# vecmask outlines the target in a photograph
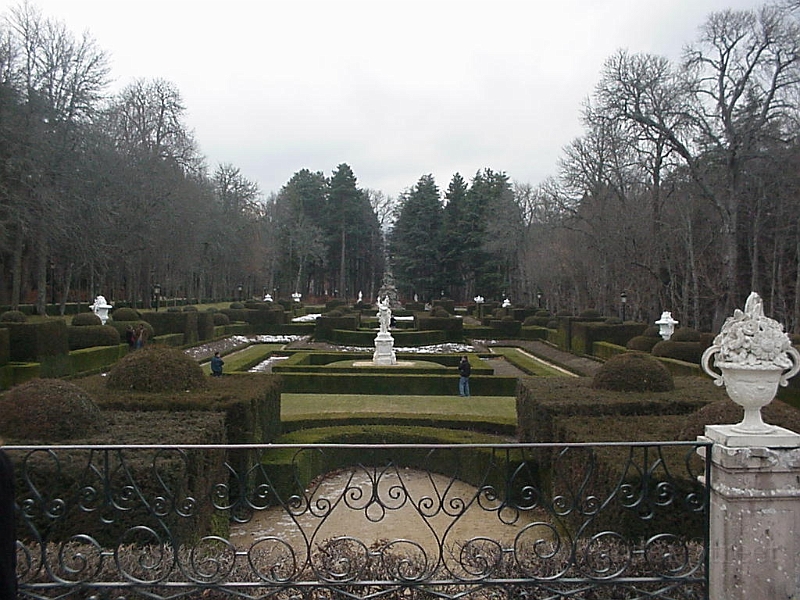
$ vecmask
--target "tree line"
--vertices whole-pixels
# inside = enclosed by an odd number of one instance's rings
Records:
[[[537,185],[509,183],[503,174],[477,173],[470,190],[464,193],[463,181],[456,176],[440,204],[433,180],[424,176],[401,200],[392,257],[405,286],[425,289],[426,296],[457,287],[461,296],[509,294],[516,303],[532,304],[541,297],[548,308],[573,312],[593,307],[608,315],[622,314],[624,300],[628,317],[651,321],[669,309],[687,326],[716,329],[753,290],[763,295],[766,310],[790,329],[800,332],[800,147],[797,140],[800,103],[800,2],[768,4],[754,11],[726,10],[709,15],[678,62],[654,55],[620,51],[607,59],[594,91],[582,107],[583,134],[565,147],[557,176]],[[442,270],[427,268],[423,256],[435,257]]]
[[[60,304],[62,314],[68,301],[91,301],[95,293],[151,307],[156,289],[164,296],[197,300],[260,297],[264,294],[354,294],[357,289],[372,294],[383,273],[383,246],[376,214],[371,208],[369,190],[361,190],[349,165],[339,165],[330,177],[300,170],[280,192],[267,197],[232,164],[219,164],[211,173],[185,120],[186,107],[176,86],[162,79],[135,80],[115,95],[108,96],[109,60],[88,33],[76,38],[62,23],[45,17],[26,1],[6,14],[0,29],[0,262],[3,274],[0,303],[16,308],[22,303],[35,303],[37,313],[45,314],[47,304]]]
[[[620,314],[624,296],[628,317],[651,321],[668,309],[685,325],[714,329],[755,289],[764,297],[767,313],[800,331],[800,154],[797,137],[800,102],[800,3],[784,1],[749,11],[725,10],[708,16],[677,62],[655,55],[619,51],[607,59],[594,90],[582,107],[583,133],[564,147],[557,175],[537,185],[512,181],[505,172],[485,168],[467,180],[456,172],[444,191],[426,174],[394,200],[378,190],[362,189],[350,165],[340,164],[328,175],[301,169],[277,192],[265,195],[232,164],[220,164],[211,172],[185,120],[185,108],[177,87],[163,79],[136,80],[111,97],[106,94],[109,72],[107,57],[88,34],[77,37],[26,3],[9,11],[0,27],[0,259],[3,269],[0,304],[34,302],[43,314],[46,303],[64,303],[102,292],[111,298],[150,304],[156,283],[164,296],[209,299],[298,293],[317,297],[374,298],[389,269],[404,299],[426,301],[444,296],[467,303],[477,296],[573,312],[593,307],[606,314]]]

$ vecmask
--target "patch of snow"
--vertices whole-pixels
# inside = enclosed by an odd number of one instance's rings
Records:
[[[274,364],[280,361],[289,358],[286,356],[273,356],[260,363],[248,370],[249,373],[260,373],[269,372]]]
[[[316,313],[312,314],[308,314],[303,316],[296,317],[292,319],[292,322],[300,323],[305,322],[314,322],[317,318],[321,317],[321,313]]]

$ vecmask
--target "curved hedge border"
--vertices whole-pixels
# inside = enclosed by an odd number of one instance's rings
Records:
[[[270,486],[279,498],[285,499],[300,492],[320,475],[353,465],[378,466],[394,465],[421,469],[450,476],[457,472],[459,479],[476,486],[489,485],[504,493],[507,473],[517,472],[522,460],[520,450],[498,451],[491,448],[464,448],[453,451],[444,450],[440,452],[412,446],[412,444],[508,444],[507,438],[468,431],[435,428],[364,424],[306,429],[281,436],[275,442],[279,444],[409,444],[408,448],[374,448],[367,452],[362,448],[325,448],[324,453],[316,449],[288,448],[269,449],[264,452],[261,464],[268,480],[261,482]],[[526,484],[537,485],[539,476],[535,463],[527,462],[530,469],[526,477],[519,472],[513,488],[519,490]]]

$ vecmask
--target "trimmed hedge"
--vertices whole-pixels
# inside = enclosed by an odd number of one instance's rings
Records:
[[[207,377],[208,387],[188,394],[184,391],[155,393],[127,390],[111,390],[106,385],[106,378],[99,375],[74,380],[75,384],[85,388],[102,410],[145,412],[166,411],[175,414],[186,412],[218,412],[223,414],[225,426],[224,441],[234,444],[267,443],[274,442],[281,431],[280,413],[281,393],[281,378],[272,375],[244,373],[220,378]],[[150,432],[152,442],[166,443],[169,438],[160,432]],[[178,443],[186,443],[185,439]]]
[[[520,321],[512,320],[506,320],[490,320],[490,327],[495,331],[497,335],[509,338],[518,337],[521,330],[522,323]]]
[[[114,364],[128,353],[128,344],[119,344],[115,346],[105,346],[89,347],[72,351],[70,352],[71,370],[71,374],[77,374],[97,372]]]
[[[0,366],[8,364],[10,360],[10,334],[9,329],[0,327]]]
[[[67,326],[69,349],[70,351],[99,346],[115,346],[120,344],[120,334],[115,327],[108,325],[85,325],[81,326]]]
[[[270,310],[247,310],[245,314],[245,320],[251,327],[253,334],[263,334],[267,333],[276,326],[282,326],[286,321],[286,313],[279,304],[277,307]]]
[[[373,374],[343,374],[327,372],[319,373],[282,373],[284,393],[345,394],[406,395],[457,395],[459,375],[455,374],[418,375],[410,374],[388,375],[383,373]],[[470,376],[470,391],[473,396],[515,396],[517,381],[516,377],[486,376]]]
[[[632,338],[641,334],[646,328],[646,324],[640,323],[629,323],[617,325],[599,322],[573,321],[571,325],[571,351],[580,355],[593,355],[593,343],[601,341],[623,346]]]
[[[394,346],[398,347],[417,346],[439,344],[447,342],[448,338],[446,332],[441,330],[425,331],[401,331],[393,330],[391,334],[394,340]],[[328,341],[338,344],[351,346],[368,347],[373,347],[376,334],[373,330],[366,331],[362,330],[357,331],[343,330],[332,330]]]
[[[440,330],[446,332],[447,341],[460,341],[464,339],[463,324],[463,319],[459,318],[441,318],[429,316],[423,313],[421,314],[417,313],[415,320],[417,330],[422,331]]]
[[[322,474],[357,465],[381,466],[391,464],[437,472],[447,476],[458,474],[458,478],[473,485],[491,486],[503,495],[509,482],[508,473],[515,473],[513,480],[514,490],[508,490],[509,496],[519,499],[525,486],[534,484],[538,478],[534,463],[525,460],[519,450],[501,454],[490,448],[476,448],[454,451],[443,449],[432,451],[427,448],[409,448],[328,448],[323,452],[300,452],[292,448],[269,449],[264,452],[261,465],[271,487],[284,502],[294,494],[300,493]],[[392,425],[365,425],[325,427],[298,431],[280,437],[278,442],[284,444],[386,444],[503,444],[507,439],[491,435],[460,430]]]
[[[360,316],[357,312],[349,315],[337,317],[328,317],[324,315],[316,319],[314,339],[318,341],[328,341],[333,339],[333,330],[347,330],[356,331],[360,323]]]

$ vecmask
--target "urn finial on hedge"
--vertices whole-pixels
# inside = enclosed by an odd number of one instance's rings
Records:
[[[712,376],[716,385],[725,387],[730,398],[744,408],[744,418],[739,424],[728,426],[708,426],[705,434],[730,446],[755,446],[780,447],[799,444],[800,435],[763,422],[760,410],[774,399],[778,386],[787,386],[789,378],[793,377],[800,369],[800,353],[791,345],[791,341],[780,323],[764,315],[762,298],[753,291],[746,302],[744,311],[736,309],[733,316],[726,319],[712,346],[705,350],[701,359],[701,365],[705,372]]]

